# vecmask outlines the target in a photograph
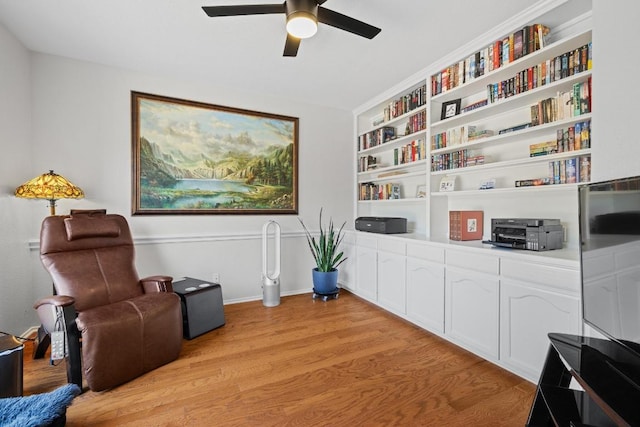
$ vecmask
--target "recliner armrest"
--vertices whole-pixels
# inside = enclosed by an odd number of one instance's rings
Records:
[[[173,292],[173,288],[172,283],[173,278],[170,276],[152,276],[141,279],[141,281],[145,293],[158,292]]]
[[[58,319],[58,310],[62,310],[64,314],[66,324],[62,325],[66,330],[71,323],[75,324],[76,312],[74,305],[75,301],[74,297],[63,295],[56,295],[43,298],[37,301],[34,305],[43,328],[48,334],[57,329],[56,328],[56,322]]]
[[[42,305],[46,304],[55,306],[66,307],[74,304],[75,300],[73,297],[64,295],[57,295],[45,297],[37,301],[34,305],[34,309],[38,309]]]

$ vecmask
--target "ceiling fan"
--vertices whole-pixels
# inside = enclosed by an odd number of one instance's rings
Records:
[[[321,7],[328,0],[286,0],[282,4],[268,4],[221,6],[203,6],[202,8],[209,17],[250,15],[273,14],[284,13],[286,17],[287,36],[283,56],[296,57],[301,39],[311,37],[316,33],[318,22],[338,28],[366,38],[371,39],[379,33],[381,29],[337,12]]]

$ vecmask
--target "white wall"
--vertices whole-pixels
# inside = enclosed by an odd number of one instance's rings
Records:
[[[594,23],[593,42],[593,101],[594,105],[592,164],[592,181],[598,181],[622,177],[640,175],[640,135],[638,124],[640,113],[638,102],[640,98],[640,86],[637,81],[640,65],[640,56],[633,50],[634,42],[640,38],[640,27],[637,22],[640,15],[640,3],[634,0],[620,0],[613,2],[606,0],[593,0]]]
[[[31,173],[30,157],[32,153],[30,141],[30,112],[31,102],[29,53],[13,36],[0,25],[0,153],[0,231],[0,331],[19,333],[24,332],[24,326],[32,324],[34,294],[26,237],[29,233],[31,209],[32,205],[23,200],[17,199],[12,195],[22,176]]]
[[[10,173],[10,190],[33,176],[53,169],[85,190],[85,200],[58,200],[57,213],[64,214],[71,208],[107,208],[109,212],[124,214],[129,220],[137,246],[137,264],[140,275],[167,274],[177,277],[189,276],[210,280],[214,272],[220,274],[225,302],[261,298],[261,233],[263,222],[274,218],[282,225],[282,294],[311,291],[310,270],[313,264],[296,215],[267,216],[263,215],[213,215],[131,216],[131,125],[130,94],[132,90],[220,105],[297,117],[299,122],[299,214],[313,229],[320,207],[338,221],[351,221],[352,191],[352,113],[348,111],[292,102],[243,92],[241,88],[224,87],[224,82],[177,81],[33,52],[25,63],[31,70],[31,79],[25,82],[25,90],[31,90],[33,99],[30,121],[25,118],[19,126],[20,132],[31,131],[31,135],[25,135],[22,150],[34,153],[27,166]],[[8,305],[2,316],[10,317],[24,306],[27,313],[10,332],[19,333],[38,323],[31,307],[34,299],[50,294],[51,282],[40,263],[37,244],[40,222],[47,213],[46,203],[11,199],[14,204],[21,203],[33,213],[23,228],[29,229],[15,238],[22,246],[31,248],[25,262],[30,266],[22,271],[24,288],[30,290],[21,297],[26,303]],[[25,272],[29,270],[35,273],[32,281]]]

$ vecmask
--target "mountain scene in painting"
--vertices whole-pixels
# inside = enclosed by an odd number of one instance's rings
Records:
[[[295,155],[294,147],[295,125],[293,121],[222,110],[218,110],[155,100],[141,99],[139,106],[139,201],[141,209],[154,210],[290,210],[294,208],[295,173],[294,169]]]

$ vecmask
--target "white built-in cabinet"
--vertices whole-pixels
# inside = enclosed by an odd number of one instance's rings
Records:
[[[464,346],[490,360],[498,360],[499,312],[499,258],[494,255],[447,249],[446,254],[445,334]]]
[[[427,329],[440,334],[444,333],[445,270],[444,261],[444,248],[409,242],[407,246],[406,271],[406,283],[407,317],[414,323]]]
[[[361,232],[349,232],[355,244],[355,282],[340,284],[359,296],[409,321],[533,382],[537,381],[548,346],[548,332],[581,334],[580,281],[578,260],[563,250],[564,257],[556,258],[528,253],[441,243]]]
[[[378,268],[378,303],[385,308],[397,314],[404,314],[406,311],[406,268],[405,243],[401,241],[391,240],[384,243],[386,244],[378,250],[377,264]]]
[[[373,303],[534,382],[538,379],[548,345],[548,332],[582,333],[579,262],[578,183],[589,179],[588,172],[567,181],[566,167],[575,164],[584,171],[599,159],[592,157],[592,146],[601,142],[589,139],[588,144],[545,155],[534,155],[533,145],[553,141],[579,127],[599,125],[592,114],[597,105],[562,115],[554,113],[538,125],[518,126],[533,120],[534,109],[548,112],[549,99],[590,87],[592,57],[561,76],[542,80],[540,72],[558,59],[593,52],[591,0],[550,0],[533,4],[530,8],[384,92],[355,111],[354,216],[406,217],[409,233],[389,236],[352,231],[355,261],[351,264],[355,277],[347,277],[343,286]],[[483,210],[483,240],[491,239],[491,218],[560,218],[565,231],[563,249],[543,253],[497,249],[479,242],[454,242],[449,240],[449,212],[455,210]],[[514,60],[484,69],[484,73],[460,80],[459,67],[473,56],[492,58],[489,47],[525,28],[541,28],[538,23],[551,29],[541,46]],[[536,81],[514,94],[493,101],[489,91],[515,78]],[[520,187],[525,180],[549,177],[554,165],[564,166],[561,184]],[[444,90],[436,90],[445,70],[459,80]],[[459,103],[458,114],[442,118],[443,105]],[[442,144],[442,135],[466,137]],[[461,154],[471,161],[460,162]],[[493,189],[480,188],[488,182]]]
[[[355,292],[364,298],[371,301],[377,301],[378,291],[378,282],[377,261],[378,257],[377,248],[377,238],[360,237],[358,241],[356,249],[356,281]]]

